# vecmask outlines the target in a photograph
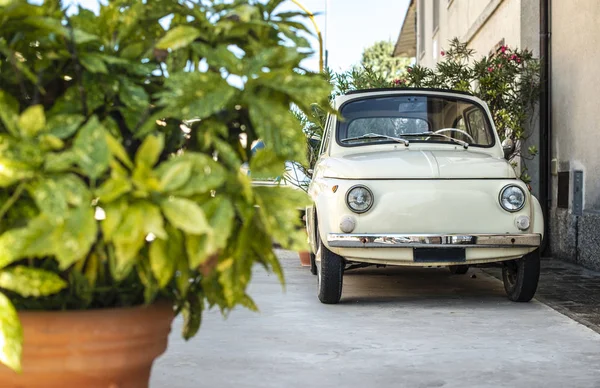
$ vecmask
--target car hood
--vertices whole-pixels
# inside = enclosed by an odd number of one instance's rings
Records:
[[[462,151],[428,150],[407,150],[382,151],[361,153],[343,156],[326,158],[318,167],[316,174],[321,174],[325,177],[348,179],[469,179],[474,178],[503,179],[516,177],[514,170],[505,159],[498,158],[488,154],[466,150]]]

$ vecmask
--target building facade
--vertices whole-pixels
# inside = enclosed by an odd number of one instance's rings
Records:
[[[440,53],[452,38],[457,38],[476,51],[476,55],[486,55],[503,45],[530,50],[547,65],[542,75],[543,92],[540,101],[540,108],[534,114],[528,145],[542,147],[539,158],[527,164],[532,178],[532,191],[543,203],[546,213],[548,244],[547,254],[600,270],[600,152],[596,149],[594,140],[600,133],[600,110],[595,90],[600,81],[600,72],[596,71],[600,58],[600,52],[597,48],[600,43],[600,0],[411,0],[393,55],[414,57],[419,65],[433,67],[442,59]]]

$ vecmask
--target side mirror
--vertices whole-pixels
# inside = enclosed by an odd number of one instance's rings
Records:
[[[502,146],[504,153],[504,155],[505,159],[509,159],[510,155],[514,152],[515,148],[514,142],[509,138],[507,138],[502,142]]]

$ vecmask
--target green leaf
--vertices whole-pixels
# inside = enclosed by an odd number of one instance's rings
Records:
[[[56,220],[62,220],[66,215],[68,207],[65,193],[61,190],[58,189],[58,183],[55,179],[49,178],[51,179],[45,179],[39,180],[29,186],[28,190],[41,212],[46,214],[52,217]]]
[[[207,260],[210,256],[219,250],[225,248],[232,231],[235,219],[235,211],[231,202],[226,198],[217,196],[206,202],[202,207],[206,216],[209,220],[210,225],[215,233],[200,236],[190,235],[186,236],[186,249],[189,260],[190,268],[196,268]]]
[[[129,178],[116,175],[113,175],[107,180],[97,189],[95,193],[96,197],[98,197],[101,204],[106,204],[112,202],[120,197],[125,194],[130,192],[133,187],[131,182]]]
[[[204,305],[202,294],[198,294],[190,293],[187,297],[181,310],[184,322],[183,323],[182,334],[185,340],[187,340],[195,336],[199,329],[201,324]]]
[[[193,27],[189,26],[177,26],[172,29],[168,31],[166,35],[160,39],[158,43],[156,44],[156,48],[161,49],[167,49],[176,50],[185,47],[191,43],[197,38],[201,35],[200,31]]]
[[[138,203],[134,203],[125,210],[122,220],[116,231],[111,237],[115,247],[116,261],[115,272],[118,281],[127,276],[137,261],[139,252],[145,243],[146,234],[145,229],[145,207]]]
[[[16,309],[7,296],[0,292],[0,362],[7,366],[16,372],[21,372],[21,361],[23,337],[23,331]]]
[[[173,276],[175,269],[175,265],[178,259],[175,257],[169,257],[167,250],[167,241],[158,239],[151,243],[150,248],[150,263],[153,275],[157,280],[161,288],[164,288],[169,282]]]
[[[152,168],[157,162],[164,147],[164,135],[161,134],[156,136],[152,135],[147,136],[142,144],[139,148],[137,152],[135,157],[135,161],[136,165],[141,165]]]
[[[135,206],[140,206],[145,218],[144,221],[144,231],[145,235],[152,234],[157,237],[161,239],[167,239],[168,237],[164,227],[164,219],[159,207],[149,202],[143,201],[145,202],[140,202]]]
[[[3,268],[20,259],[25,257],[32,258],[52,255],[54,251],[52,236],[54,232],[54,225],[50,221],[48,217],[44,215],[40,215],[30,220],[26,226],[22,228],[14,229],[9,230],[0,235],[0,268]]]
[[[77,157],[77,163],[88,176],[93,179],[100,177],[108,167],[110,159],[110,153],[105,135],[106,132],[98,120],[96,116],[92,116],[88,122],[81,128],[75,139],[73,149]]]
[[[62,220],[67,214],[68,204],[74,207],[85,206],[90,206],[91,202],[91,194],[87,188],[86,184],[75,174],[69,174],[61,176],[42,179],[37,181],[29,186],[29,193],[33,198],[41,212],[46,214],[55,220]]]
[[[110,133],[106,132],[106,139],[109,149],[113,156],[120,160],[123,164],[129,168],[133,168],[133,164],[127,153],[121,143],[114,138]]]
[[[76,132],[79,127],[85,119],[85,117],[81,115],[75,114],[60,114],[50,117],[48,120],[47,126],[49,133],[61,139],[65,139],[69,137]]]
[[[127,46],[120,51],[121,57],[132,60],[142,56],[146,48],[146,45],[142,42],[136,42],[138,43],[133,43]]]
[[[189,234],[203,234],[211,231],[206,219],[203,211],[195,202],[188,199],[180,198],[171,198],[162,202],[161,203],[161,208],[167,219],[171,224]]]
[[[88,54],[84,54],[79,57],[81,63],[89,72],[94,73],[108,74],[108,69],[106,65],[102,59],[102,55]]]
[[[33,268],[22,266],[17,266],[0,270],[0,288],[12,291],[24,297],[40,297],[54,294],[66,287],[67,283],[59,276],[56,273],[37,268]]]
[[[13,98],[9,93],[4,91],[0,89],[0,119],[4,124],[8,132],[14,136],[16,136],[19,134],[18,125],[18,120],[19,105],[16,99]]]
[[[125,78],[121,82],[121,86],[119,92],[119,99],[129,108],[136,110],[141,110],[146,109],[149,105],[149,97],[145,90],[142,86],[137,85]]]
[[[44,170],[48,172],[62,172],[68,170],[74,164],[77,162],[77,156],[72,150],[68,150],[60,153],[48,153],[45,158],[44,166]]]
[[[182,162],[190,163],[192,167],[189,178],[183,185],[174,189],[173,194],[177,196],[186,197],[197,194],[207,193],[221,186],[225,181],[227,174],[225,168],[208,156],[200,153],[186,153],[161,164],[157,170],[158,174],[166,174],[166,170],[170,168],[170,164]]]
[[[33,137],[39,133],[46,125],[46,120],[44,112],[44,109],[42,105],[34,105],[27,108],[20,116],[18,122],[19,127],[23,136],[28,137]]]
[[[114,233],[117,229],[121,223],[124,214],[127,207],[127,203],[123,200],[118,200],[102,206],[102,208],[105,212],[105,219],[101,223],[101,227],[104,241],[111,241]]]
[[[65,144],[61,139],[53,135],[47,134],[44,134],[39,137],[40,150],[47,151],[49,150],[54,151],[60,150],[64,148]]]
[[[86,257],[97,238],[98,229],[94,214],[94,210],[90,207],[86,206],[80,206],[82,207],[71,209],[63,224],[56,228],[53,234],[54,252],[61,270],[65,270],[75,262]]]
[[[162,169],[157,173],[160,181],[159,186],[159,191],[166,192],[170,192],[178,189],[186,183],[190,178],[192,171],[192,163],[175,159],[169,161],[161,164]]]

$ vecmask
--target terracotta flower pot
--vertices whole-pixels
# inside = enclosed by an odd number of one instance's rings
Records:
[[[171,305],[161,303],[149,306],[81,311],[44,311],[36,312],[28,311],[19,313],[24,332],[24,345],[22,363],[23,373],[19,374],[0,364],[0,388],[34,388],[38,387],[53,388],[75,387],[98,388],[148,388],[150,373],[154,359],[165,351],[174,314]]]
[[[310,255],[309,251],[302,251],[300,252],[299,253],[300,261],[302,266],[310,266]]]

